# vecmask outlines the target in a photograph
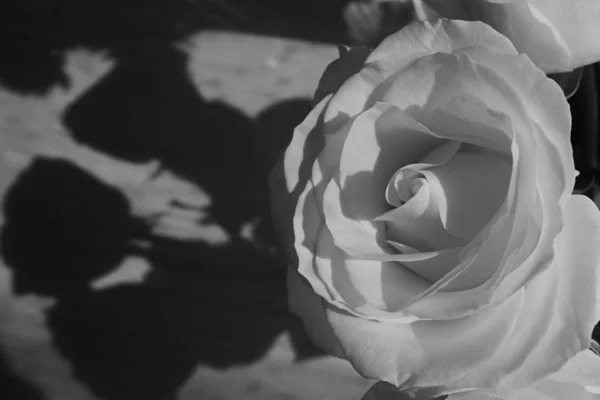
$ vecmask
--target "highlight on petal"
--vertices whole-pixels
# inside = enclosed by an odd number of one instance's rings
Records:
[[[512,388],[525,387],[559,370],[565,363],[579,352],[588,349],[592,330],[595,323],[595,302],[598,268],[600,264],[600,248],[596,245],[600,240],[600,212],[592,201],[583,196],[575,195],[570,198],[565,211],[565,225],[557,240],[556,246],[558,257],[554,260],[556,264],[538,276],[525,287],[525,299],[523,308],[513,331],[495,356],[447,387],[458,389],[468,387],[480,388],[485,387]]]
[[[350,257],[336,246],[328,229],[324,226],[320,231],[316,246],[314,260],[312,264],[302,271],[315,290],[330,303],[352,314],[367,318],[409,322],[416,319],[409,314],[402,313],[402,309],[421,293],[426,291],[430,284],[420,277],[392,261],[378,260],[363,260]],[[324,291],[321,286],[327,287]]]
[[[546,378],[528,387],[508,389],[495,389],[491,388],[477,389],[450,394],[446,400],[480,400],[484,399],[495,400],[565,400],[569,399],[578,400],[600,400],[600,358],[589,351],[582,351],[569,360],[561,370]],[[422,393],[426,393],[426,389]]]
[[[376,88],[397,72],[402,70],[424,56],[439,52],[450,52],[458,48],[466,48],[474,46],[483,46],[503,54],[516,54],[514,47],[508,39],[483,23],[459,21],[440,20],[434,24],[427,22],[413,23],[385,39],[368,57],[361,71],[347,79],[332,99],[325,115],[325,121],[332,121],[341,116],[354,116],[363,111],[370,105],[382,98],[375,93]]]
[[[571,69],[571,52],[563,34],[553,22],[548,19],[544,12],[540,12],[542,7],[534,6],[533,1],[527,0],[510,0],[506,1],[488,0],[423,0],[424,4],[423,8],[422,19],[435,20],[440,17],[473,21],[481,21],[508,38],[512,42],[519,52],[528,54],[538,66],[548,72],[559,72]],[[537,3],[556,3],[556,1],[549,2],[541,0]]]
[[[528,55],[537,66],[548,72],[566,71],[571,69],[571,52],[562,34],[552,22],[529,1],[513,1],[497,4],[485,2],[474,2],[483,5],[483,9],[477,10],[483,18],[482,20],[509,37],[519,51]]]
[[[600,393],[600,357],[587,349],[578,353],[565,364],[560,370],[549,377],[548,379],[577,385],[585,387],[597,388]]]
[[[548,72],[564,72],[600,60],[600,44],[596,39],[600,34],[600,4],[594,0],[578,1],[575,7],[571,0],[508,0],[504,1],[492,0],[418,0],[417,4],[421,3],[419,19],[434,21],[441,17],[474,21],[482,21],[509,38],[520,52],[525,53],[541,68]]]
[[[387,37],[371,54],[367,59],[366,64],[378,62],[380,67],[384,69],[393,62],[395,71],[403,69],[408,63],[398,64],[397,55],[403,55],[407,53],[413,54],[419,57],[440,52],[449,53],[459,49],[477,46],[484,46],[504,54],[517,54],[513,45],[507,38],[484,23],[441,19],[433,23],[427,22],[414,23]]]
[[[569,0],[555,0],[551,1],[539,0],[529,0],[532,6],[539,11],[560,34],[571,54],[570,69],[593,63],[600,60],[600,43],[597,39],[600,35],[600,2],[593,0],[580,0],[575,4]]]

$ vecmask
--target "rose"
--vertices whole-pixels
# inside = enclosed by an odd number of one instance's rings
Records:
[[[345,52],[327,68],[316,92],[317,105],[297,128],[281,162],[271,175],[273,213],[292,261],[288,276],[289,308],[303,320],[307,331],[315,343],[332,354],[345,358],[365,377],[388,381],[407,393],[429,397],[473,389],[502,390],[526,387],[559,370],[590,345],[591,331],[600,314],[596,296],[600,255],[600,213],[590,199],[572,194],[575,173],[569,140],[570,112],[560,88],[524,55],[518,55],[510,41],[483,23],[440,20],[434,25],[416,22],[386,39],[373,53],[359,47]]]
[[[518,51],[525,53],[541,68],[547,72],[564,72],[600,60],[600,2],[596,0],[413,0],[419,18],[431,20],[440,16],[453,19],[478,20],[488,24],[511,39]]]
[[[573,358],[558,372],[553,374],[549,377],[528,387],[514,390],[506,390],[500,389],[492,390],[488,389],[468,391],[452,394],[444,398],[444,400],[568,400],[572,399],[583,400],[600,400],[600,387],[592,387],[588,385],[592,382],[599,382],[600,378],[596,375],[598,371],[594,367],[598,362],[598,356],[591,352],[580,352]],[[363,396],[362,400],[409,400],[413,398],[409,393],[399,391],[392,385],[382,382],[378,382]],[[418,397],[422,399],[429,399],[426,397]]]

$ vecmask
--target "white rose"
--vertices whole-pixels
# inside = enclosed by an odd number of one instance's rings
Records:
[[[411,395],[433,396],[473,389],[508,390],[526,387],[553,374],[590,345],[592,328],[600,318],[597,296],[600,255],[600,212],[588,198],[571,194],[576,176],[569,139],[570,111],[560,88],[524,55],[518,55],[510,41],[483,23],[439,20],[436,24],[415,23],[388,38],[371,53],[359,48],[347,52],[327,70],[317,91],[317,105],[298,128],[271,180],[274,219],[282,232],[293,267],[288,274],[289,308],[302,319],[310,336],[321,348],[346,359],[365,377],[387,381]]]
[[[420,18],[431,20],[440,16],[453,19],[478,20],[487,23],[510,39],[519,52],[526,53],[541,68],[547,72],[564,72],[600,60],[600,1],[596,0],[414,0]]]

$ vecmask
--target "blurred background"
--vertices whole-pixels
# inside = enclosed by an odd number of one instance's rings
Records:
[[[106,0],[102,2],[12,0],[0,5],[0,193],[3,213],[0,222],[0,393],[12,393],[7,399],[115,400],[340,399],[359,398],[370,385],[346,364],[326,356],[309,342],[297,319],[286,311],[285,264],[270,220],[266,176],[297,125],[310,109],[310,100],[323,68],[337,56],[336,44],[364,43],[372,46],[395,27],[403,11],[400,6],[349,3],[345,0],[284,2],[272,0]],[[581,176],[577,187],[594,197],[597,146],[597,101],[592,66],[585,71],[582,89],[572,98],[576,121],[573,138]]]

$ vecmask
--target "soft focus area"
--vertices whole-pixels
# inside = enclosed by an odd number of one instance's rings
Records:
[[[73,1],[20,2],[2,6],[2,53],[0,57],[0,180],[2,203],[0,277],[0,399],[112,400],[339,399],[359,398],[371,386],[346,363],[326,356],[309,342],[298,319],[286,310],[285,263],[269,218],[267,175],[297,125],[310,109],[310,99],[324,67],[338,55],[333,42],[344,41],[340,5],[324,6],[267,2],[175,1],[81,3]]]
[[[93,2],[49,0],[40,2],[10,1],[0,7],[0,204],[0,398],[10,400],[313,400],[359,399],[372,384],[358,375],[348,363],[325,355],[310,342],[298,319],[288,311],[286,296],[286,261],[269,217],[268,173],[311,106],[311,98],[324,68],[339,55],[335,44],[353,41],[342,20],[345,0],[288,2],[269,0],[137,0]]]

